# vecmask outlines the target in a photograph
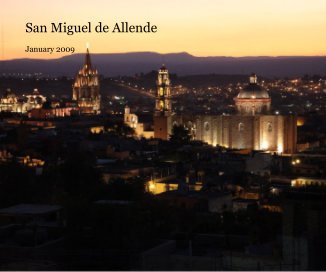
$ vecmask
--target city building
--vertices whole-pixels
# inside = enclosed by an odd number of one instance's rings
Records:
[[[91,59],[90,54],[87,47],[87,52],[85,58],[85,62],[83,66],[79,71],[76,77],[75,81],[73,85],[73,89],[72,100],[77,101],[79,107],[82,114],[100,114],[100,105],[101,99],[99,91],[100,89],[99,78],[98,71],[92,67]]]
[[[125,108],[124,117],[124,123],[130,127],[133,128],[136,136],[145,138],[149,139],[154,137],[154,132],[151,130],[147,130],[145,129],[146,127],[144,123],[139,122],[137,114],[131,113],[130,107],[126,106]]]
[[[0,112],[17,112],[21,111],[20,103],[18,103],[18,97],[10,90],[12,89],[7,89],[3,95],[0,100]]]
[[[46,101],[46,97],[40,94],[39,90],[35,88],[31,94],[24,95],[20,98],[13,92],[9,89],[7,89],[2,97],[1,96],[0,103],[0,112],[7,112],[26,113],[31,110],[34,109],[40,109]]]
[[[62,239],[62,230],[64,226],[63,217],[63,211],[62,207],[58,205],[32,204],[20,204],[9,207],[0,209],[0,219],[3,224],[1,227],[1,237],[0,244],[4,252],[9,250],[11,255],[18,254],[24,249],[32,250],[35,248],[44,248],[57,243]]]
[[[271,99],[267,91],[262,88],[257,82],[257,77],[254,73],[250,76],[248,86],[242,90],[234,100],[237,111],[237,113],[232,115],[205,115],[177,114],[173,113],[171,106],[170,83],[167,67],[162,66],[158,73],[156,103],[154,117],[154,137],[167,140],[171,134],[173,125],[182,125],[188,129],[193,140],[199,140],[215,146],[217,145],[235,149],[261,150],[270,151],[281,153],[294,153],[296,150],[297,128],[296,123],[296,117],[292,115],[285,116],[270,113],[271,103]]]

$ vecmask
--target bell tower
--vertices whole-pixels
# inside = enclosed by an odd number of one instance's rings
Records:
[[[169,74],[167,69],[164,64],[161,67],[158,72],[157,85],[157,93],[156,97],[155,114],[157,116],[161,115],[168,116],[171,114],[171,110],[170,91],[170,83]]]
[[[170,83],[169,74],[167,69],[163,63],[161,68],[159,69],[156,83],[157,85],[157,90],[155,106],[154,121],[154,137],[159,138],[164,140],[168,140],[171,129],[171,123],[172,107],[171,102]]]

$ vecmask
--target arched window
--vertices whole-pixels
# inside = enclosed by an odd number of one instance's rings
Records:
[[[244,131],[244,124],[243,123],[239,123],[238,126],[238,131],[240,132]]]
[[[272,132],[273,131],[272,124],[269,122],[267,126],[267,128],[268,132]]]
[[[160,104],[160,110],[164,110],[164,103],[161,99]]]
[[[206,122],[205,121],[204,126],[205,131],[209,131],[210,130],[210,126],[208,122]]]

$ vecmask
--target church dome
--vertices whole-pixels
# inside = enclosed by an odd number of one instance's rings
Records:
[[[237,97],[239,98],[246,99],[254,99],[269,98],[269,95],[266,90],[264,90],[259,86],[256,84],[251,84],[249,85],[239,93]]]
[[[257,84],[257,76],[253,73],[249,78],[249,84],[234,98],[235,102],[236,110],[237,108],[238,113],[248,115],[262,114],[270,112],[271,103],[271,99],[267,91]]]
[[[249,83],[243,90],[241,90],[237,97],[237,98],[244,99],[259,99],[270,98],[268,92],[262,88],[257,84],[257,78],[256,74],[252,74],[249,79],[250,82]]]

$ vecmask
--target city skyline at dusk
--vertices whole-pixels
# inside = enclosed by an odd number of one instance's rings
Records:
[[[55,1],[33,0],[2,0],[0,10],[0,248],[0,270],[7,271],[325,271],[326,233],[326,76],[326,0],[131,0]]]
[[[326,26],[326,20],[325,16],[326,6],[323,1],[314,0],[309,2],[305,1],[259,1],[255,0],[245,1],[234,0],[230,1],[169,1],[161,2],[144,0],[135,2],[129,0],[121,2],[95,0],[91,3],[72,1],[68,2],[58,1],[53,5],[43,1],[33,0],[28,2],[19,0],[2,2],[1,14],[0,59],[4,60],[20,58],[58,58],[68,53],[24,53],[26,46],[54,47],[58,46],[75,47],[76,53],[84,52],[85,44],[89,42],[92,53],[114,53],[144,51],[153,51],[161,53],[182,52],[187,52],[196,56],[292,56],[297,55],[308,56],[325,55],[325,38],[322,31]],[[111,26],[118,22],[125,22],[136,25],[143,25],[149,22],[158,28],[157,33],[78,33],[70,36],[63,33],[25,33],[26,23],[49,25],[53,22],[65,22],[72,25],[82,25],[90,22],[95,26],[99,21]]]

